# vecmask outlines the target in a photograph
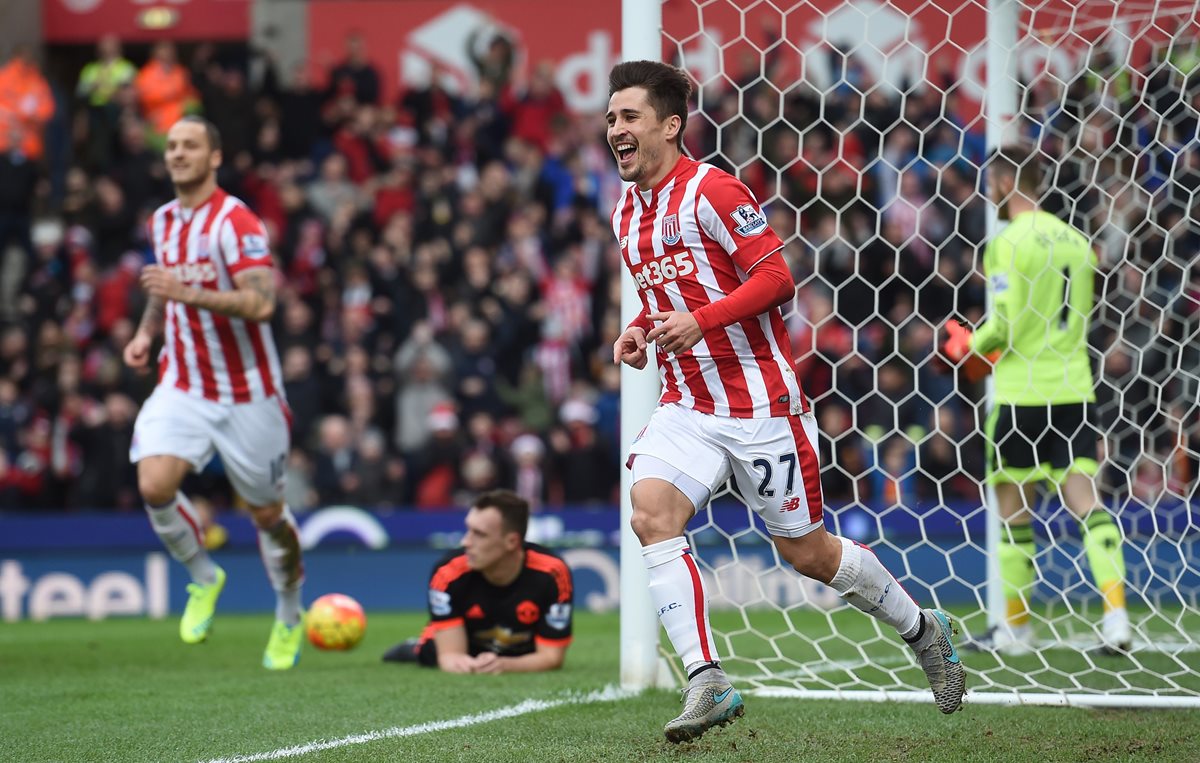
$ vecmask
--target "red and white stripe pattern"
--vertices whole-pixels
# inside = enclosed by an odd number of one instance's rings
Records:
[[[715,661],[716,652],[712,645],[711,627],[709,623],[708,598],[698,566],[695,561],[689,547],[685,547],[681,557],[687,569],[693,593],[692,605],[694,609],[695,623],[701,656],[704,662],[711,662]]]
[[[612,224],[628,268],[638,283],[640,295],[648,312],[693,311],[727,296],[747,279],[750,269],[784,245],[765,222],[756,201],[742,182],[713,166],[683,157],[657,188],[644,193],[632,184],[614,210]],[[691,350],[674,356],[657,350],[663,389],[660,403],[676,402],[701,412],[740,418],[775,417],[808,410],[808,404],[796,379],[788,335],[779,309],[774,309],[708,334]],[[758,224],[747,225],[743,212]]]
[[[817,444],[816,424],[812,416],[806,421],[794,416],[789,418],[789,424],[795,445],[795,451],[799,464],[804,502],[810,522],[814,526],[823,523],[823,500]]]
[[[708,598],[705,583],[685,537],[680,536],[642,547],[642,553],[648,576],[650,596],[659,618],[676,652],[682,660],[685,668],[691,669],[700,663],[720,661],[718,650],[713,638],[709,621]]]
[[[175,507],[179,515],[189,527],[192,535],[200,548],[204,548],[204,535],[201,530],[202,520],[195,508],[186,497],[181,493],[177,493]]]
[[[229,317],[173,301],[166,305],[163,347],[159,359],[159,383],[222,404],[255,402],[283,395],[282,372],[269,323],[248,321]],[[227,291],[234,288],[233,276],[246,269],[272,266],[264,225],[243,203],[219,189],[208,200],[193,210],[183,209],[177,200],[158,208],[149,223],[157,263],[171,270],[182,283],[196,288]]]

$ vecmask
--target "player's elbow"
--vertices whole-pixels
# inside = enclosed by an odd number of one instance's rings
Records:
[[[772,268],[764,273],[769,276],[774,288],[771,301],[771,307],[781,307],[792,301],[795,294],[795,285],[791,279],[790,273],[785,269]]]
[[[791,282],[790,277],[781,281],[778,285],[774,306],[779,307],[783,306],[791,302],[795,295],[795,284]]]
[[[559,670],[564,666],[566,650],[565,648],[556,647],[554,648],[543,648],[539,650],[541,657],[542,670],[547,671]]]
[[[754,276],[769,282],[771,287],[770,294],[771,307],[780,307],[791,301],[795,294],[795,283],[784,259],[780,253],[776,252],[760,264],[754,271]]]

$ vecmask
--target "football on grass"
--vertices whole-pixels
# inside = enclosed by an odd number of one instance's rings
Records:
[[[308,612],[306,630],[309,641],[318,648],[324,650],[347,650],[353,648],[363,637],[366,626],[366,617],[361,605],[354,599],[343,594],[332,593],[321,596],[313,602]]]

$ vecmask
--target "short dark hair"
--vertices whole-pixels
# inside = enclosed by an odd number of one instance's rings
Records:
[[[681,123],[676,142],[681,151],[688,117],[688,100],[693,90],[691,79],[685,71],[675,66],[655,61],[641,60],[619,63],[612,68],[609,78],[609,98],[618,91],[633,87],[643,87],[647,92],[648,100],[660,121],[674,115],[680,117]]]
[[[498,489],[481,493],[470,506],[474,509],[494,508],[501,514],[503,526],[506,532],[516,532],[523,540],[527,530],[530,512],[530,507],[528,502],[510,490],[502,489]]]
[[[1036,149],[1024,145],[1010,144],[995,149],[989,158],[988,167],[994,173],[1002,174],[1013,178],[1016,187],[1030,196],[1036,196],[1040,190],[1042,175],[1041,157]]]
[[[222,150],[222,139],[219,130],[213,122],[200,115],[190,114],[182,117],[179,121],[184,122],[198,124],[204,128],[209,144],[210,150],[217,151]]]

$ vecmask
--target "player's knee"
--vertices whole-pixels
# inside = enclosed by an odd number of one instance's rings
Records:
[[[807,548],[800,548],[788,556],[787,560],[797,572],[808,577],[816,579],[831,577],[824,574],[829,564],[827,559],[815,549]]]
[[[671,484],[661,480],[642,480],[634,484],[630,494],[633,507],[631,527],[643,546],[681,536],[694,511],[690,501]]]
[[[647,545],[656,542],[655,538],[660,534],[659,527],[662,523],[652,513],[645,510],[638,510],[636,506],[631,516],[631,528],[642,544]]]
[[[841,540],[820,528],[803,536],[796,538],[776,538],[776,545],[781,555],[798,573],[822,582],[828,582],[836,575],[840,559]]]
[[[643,546],[649,545],[680,536],[683,532],[683,527],[678,526],[665,511],[640,509],[635,505],[631,518],[631,527]]]
[[[179,486],[169,473],[162,469],[145,468],[138,471],[138,486],[139,492],[145,502],[151,506],[163,506],[174,500]]]
[[[257,528],[265,530],[273,527],[279,522],[283,515],[283,503],[276,503],[260,506],[250,506],[251,519]]]

